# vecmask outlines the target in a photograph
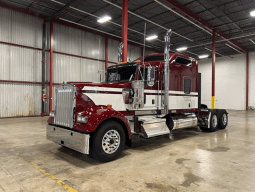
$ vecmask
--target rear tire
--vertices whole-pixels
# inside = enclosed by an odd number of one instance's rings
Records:
[[[101,162],[108,162],[117,159],[120,155],[124,147],[125,143],[125,132],[120,124],[114,121],[107,121],[101,125],[93,135],[91,139],[90,151],[90,155],[97,160]]]
[[[213,111],[212,109],[211,113],[210,124],[210,128],[208,129],[210,132],[214,132],[217,131],[218,127],[218,117],[216,111]]]
[[[224,110],[219,110],[218,116],[219,128],[220,129],[225,129],[228,124],[228,115],[227,111],[223,109]]]

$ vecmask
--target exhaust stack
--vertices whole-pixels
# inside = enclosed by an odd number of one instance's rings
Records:
[[[168,105],[169,89],[169,80],[170,76],[169,61],[170,43],[170,38],[172,31],[173,30],[169,29],[164,37],[165,42],[164,53],[164,87],[165,85],[164,94],[164,108],[162,112],[160,113],[165,115],[168,114],[169,104]]]

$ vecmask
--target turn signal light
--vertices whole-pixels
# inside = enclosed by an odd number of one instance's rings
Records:
[[[108,104],[107,107],[107,109],[111,109],[112,107],[112,105]]]

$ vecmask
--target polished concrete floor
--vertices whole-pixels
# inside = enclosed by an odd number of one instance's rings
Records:
[[[177,130],[168,135],[150,139],[135,139],[132,148],[126,147],[120,158],[112,162],[106,163],[100,163],[89,157],[67,148],[61,147],[45,138],[46,117],[19,118],[13,119],[0,119],[0,192],[51,191],[152,191],[232,191],[255,191],[255,111],[229,111],[229,124],[227,129],[218,131],[213,133],[207,133],[201,132],[199,128]]]

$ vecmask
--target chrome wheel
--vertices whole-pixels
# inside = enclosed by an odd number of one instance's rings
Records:
[[[217,116],[215,115],[213,115],[212,120],[212,125],[213,127],[217,127],[218,122],[217,121]]]
[[[110,154],[114,153],[119,147],[120,145],[120,137],[119,133],[115,130],[110,130],[108,131],[107,131],[103,137],[102,142],[102,147],[105,153]]]
[[[222,117],[222,121],[223,125],[226,125],[227,123],[227,114],[225,112]]]

